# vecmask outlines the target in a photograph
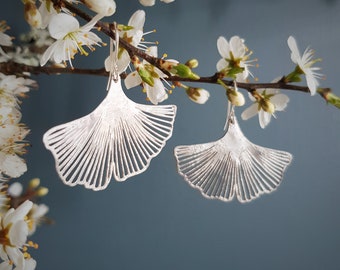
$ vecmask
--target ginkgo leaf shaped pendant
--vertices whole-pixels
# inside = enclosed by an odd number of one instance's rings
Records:
[[[78,119],[52,128],[44,134],[43,141],[47,149],[51,151],[55,159],[57,172],[65,184],[73,186],[78,184],[90,189],[97,190],[105,189],[113,176],[118,181],[123,181],[130,177],[141,173],[147,169],[152,158],[158,155],[168,139],[171,138],[176,111],[176,105],[145,105],[136,103],[129,99],[123,92],[120,81],[116,82],[112,80],[107,95],[100,105],[90,114]]]
[[[178,166],[178,171],[191,186],[200,190],[203,196],[213,199],[219,199],[223,201],[230,201],[236,196],[240,202],[247,202],[258,197],[264,193],[269,193],[273,191],[277,188],[281,181],[285,170],[292,160],[292,155],[286,152],[262,147],[251,143],[243,134],[234,115],[228,121],[227,132],[222,138],[214,142],[202,144],[183,146],[177,146],[174,151]]]

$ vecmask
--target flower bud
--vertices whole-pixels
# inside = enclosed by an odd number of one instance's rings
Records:
[[[42,20],[41,15],[37,8],[35,4],[31,2],[26,2],[24,8],[24,14],[25,18],[29,25],[36,28],[40,28],[42,24]]]
[[[48,188],[44,187],[40,187],[36,192],[36,195],[40,197],[42,197],[48,194],[49,191]]]
[[[15,183],[12,183],[9,187],[7,191],[10,196],[15,198],[20,196],[21,195],[23,191],[23,188],[22,184],[18,182],[13,182]]]
[[[340,109],[340,97],[335,95],[335,94],[331,92],[331,89],[327,88],[319,88],[317,91],[319,94],[323,96],[323,97],[327,102],[328,103],[333,105]]]
[[[191,68],[184,64],[178,63],[174,63],[168,64],[168,61],[165,61],[164,64],[166,66],[170,66],[170,72],[182,78],[186,78],[190,79],[197,80],[200,78],[198,75],[193,72],[192,72]]]
[[[29,188],[33,189],[37,188],[40,184],[40,179],[38,178],[32,178],[34,179],[30,180],[29,184]]]
[[[192,69],[193,68],[194,68],[198,67],[199,63],[197,59],[192,59],[188,60],[185,64],[187,66]]]
[[[139,0],[140,4],[142,4],[144,6],[153,6],[155,4],[155,0]]]
[[[186,92],[189,98],[194,102],[200,104],[204,104],[209,99],[210,95],[210,94],[207,90],[200,88],[187,87]]]
[[[116,4],[114,0],[84,0],[85,5],[90,9],[95,12],[99,14],[101,14],[105,16],[110,16],[114,14],[116,10]]]
[[[235,106],[243,106],[245,104],[245,100],[244,96],[241,92],[234,90],[228,90],[227,93],[228,100]]]

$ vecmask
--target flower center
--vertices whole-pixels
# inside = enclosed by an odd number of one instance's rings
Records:
[[[78,32],[71,32],[67,34],[64,38],[65,41],[68,38],[72,40],[76,43],[77,47],[82,55],[88,56],[88,54],[83,47],[83,46],[82,42],[78,41],[76,33]],[[72,53],[72,55],[76,54],[77,52],[76,48],[75,50],[74,48],[71,53]]]
[[[0,231],[0,244],[4,246],[12,246],[10,241],[8,233],[9,233],[10,226],[11,224],[9,225],[5,228],[1,230]]]

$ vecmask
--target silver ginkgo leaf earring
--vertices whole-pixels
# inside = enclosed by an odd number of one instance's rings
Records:
[[[214,142],[209,143],[175,147],[174,153],[176,158],[179,172],[191,186],[200,190],[203,196],[213,199],[219,199],[223,201],[230,201],[236,196],[240,202],[248,202],[258,197],[262,194],[272,192],[277,188],[281,181],[285,170],[292,160],[292,156],[290,153],[263,147],[254,144],[247,139],[242,132],[238,124],[233,107],[227,116],[226,131],[225,135],[220,139]]]
[[[71,186],[78,185],[83,185],[87,188],[95,190],[105,189],[113,176],[118,181],[123,181],[146,170],[152,158],[158,155],[172,134],[173,127],[176,111],[176,105],[145,105],[136,103],[129,99],[123,92],[116,64],[118,48],[118,34],[116,34],[116,42],[113,69],[110,75],[108,86],[108,94],[99,106],[90,114],[78,119],[52,128],[44,134],[43,141],[47,149],[51,151],[55,159],[57,172],[64,183]]]

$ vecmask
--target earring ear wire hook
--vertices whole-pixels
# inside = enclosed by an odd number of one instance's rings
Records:
[[[235,110],[234,112],[235,105],[233,105],[228,99],[227,114],[226,120],[223,131],[227,131],[229,126],[229,125],[234,123],[235,115]],[[234,89],[237,89],[237,83],[235,79],[234,82]]]
[[[110,89],[112,80],[116,83],[117,81],[118,83],[119,76],[118,71],[118,67],[117,63],[118,61],[119,41],[119,35],[118,31],[117,24],[116,22],[113,23],[114,27],[115,35],[115,39],[112,39],[110,36],[110,57],[109,55],[110,63],[110,67],[109,78],[107,87],[107,91]]]

